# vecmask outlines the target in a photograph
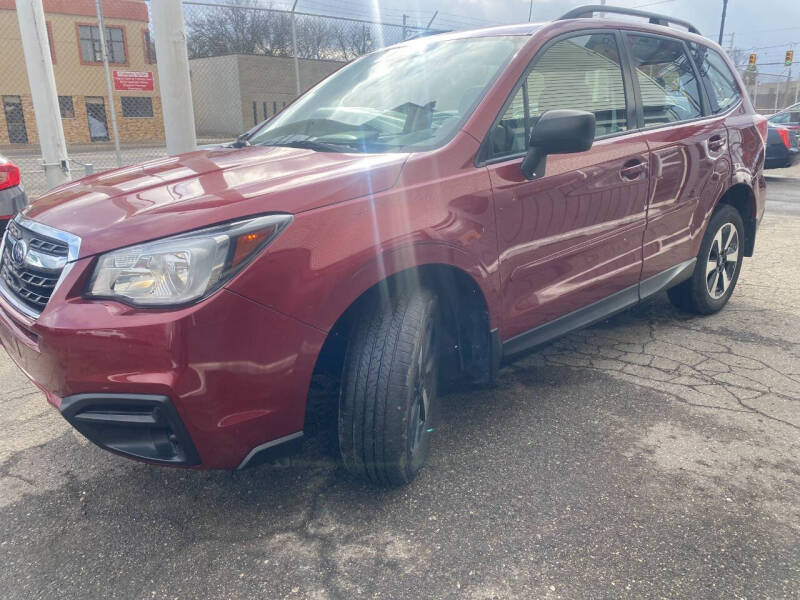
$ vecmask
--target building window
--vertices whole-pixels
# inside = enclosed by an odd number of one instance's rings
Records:
[[[148,97],[121,97],[122,113],[125,118],[153,118],[153,113],[152,98]]]
[[[51,61],[54,65],[56,62],[56,58],[53,40],[53,36],[52,23],[50,22],[46,22],[46,28],[48,36],[49,47],[50,47]]]
[[[87,63],[93,63],[102,62],[102,53],[100,45],[99,27],[91,25],[79,25],[79,36],[82,62]],[[105,38],[109,63],[126,64],[127,62],[123,29],[120,27],[105,27]]]
[[[58,96],[58,98],[60,113],[61,118],[74,118],[74,109],[73,98],[70,96]]]
[[[156,64],[156,60],[155,47],[151,39],[150,30],[143,30],[144,55],[146,64]]]

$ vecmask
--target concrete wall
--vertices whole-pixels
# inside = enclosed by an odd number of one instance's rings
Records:
[[[208,137],[234,137],[279,111],[296,97],[294,62],[292,58],[244,55],[231,55],[189,60],[192,77],[193,102],[198,135]],[[300,59],[301,90],[305,91],[344,65],[340,62]]]
[[[241,105],[238,63],[238,57],[233,55],[194,59],[190,60],[190,72],[196,129],[197,136],[216,137],[234,137],[249,128],[244,126],[240,109]]]

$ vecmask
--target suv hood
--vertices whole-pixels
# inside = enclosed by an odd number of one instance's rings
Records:
[[[383,191],[392,187],[398,179],[408,154],[389,154],[369,155],[345,153],[325,153],[302,149],[279,147],[251,147],[242,149],[218,149],[193,152],[93,175],[59,187],[41,197],[23,212],[25,217],[81,237],[82,257],[247,216],[272,212],[297,213]]]

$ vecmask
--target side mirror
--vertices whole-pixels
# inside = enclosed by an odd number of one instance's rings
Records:
[[[528,152],[521,166],[523,175],[529,180],[535,179],[543,176],[545,171],[546,155],[551,154],[564,154],[581,152],[589,150],[592,146],[595,135],[595,115],[585,111],[563,109],[546,111],[540,117],[535,124],[531,133]]]

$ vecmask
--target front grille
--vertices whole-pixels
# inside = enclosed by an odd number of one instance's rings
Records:
[[[12,295],[12,299],[38,314],[45,308],[53,293],[66,263],[70,247],[64,242],[44,236],[12,221],[8,224],[5,242],[0,260],[0,280],[5,292]],[[13,259],[14,247],[20,240],[24,242],[27,252],[25,260],[21,263]],[[36,255],[35,265],[28,257]]]

